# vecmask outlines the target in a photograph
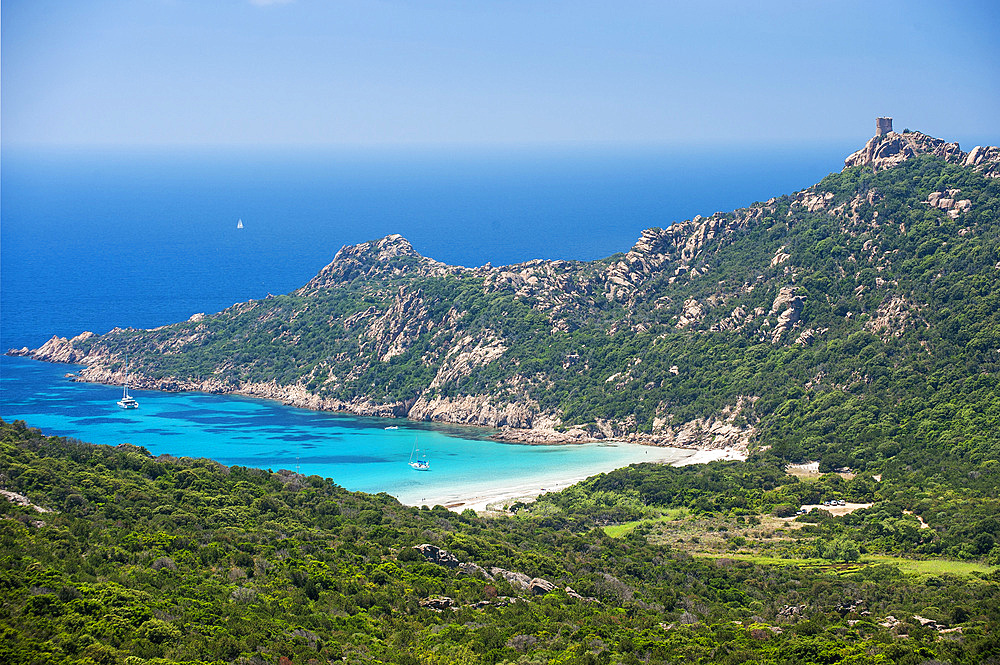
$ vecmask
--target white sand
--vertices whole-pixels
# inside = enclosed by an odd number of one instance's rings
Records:
[[[533,501],[542,494],[561,490],[594,475],[615,470],[611,468],[594,468],[587,473],[567,475],[556,470],[548,471],[522,483],[498,482],[485,481],[473,491],[458,489],[454,492],[441,492],[421,498],[400,497],[401,502],[408,505],[431,506],[440,505],[457,512],[469,509],[479,512],[502,509],[518,501],[526,503]],[[721,460],[746,460],[746,454],[735,449],[696,450],[650,446],[642,446],[644,454],[640,457],[614,468],[620,468],[634,462],[654,462],[679,466]]]
[[[696,450],[691,456],[673,463],[673,466],[684,466],[692,464],[697,464],[706,463],[719,460],[744,460],[748,457],[745,452],[734,448],[726,448],[722,449]]]

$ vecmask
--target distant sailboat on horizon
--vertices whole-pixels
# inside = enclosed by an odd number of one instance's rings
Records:
[[[238,220],[237,229],[242,229],[244,228],[243,223],[241,219]]]
[[[121,400],[117,401],[118,406],[124,409],[133,409],[138,408],[138,402],[128,394],[128,364],[127,355],[126,353],[125,362],[125,378],[123,386],[123,396]]]

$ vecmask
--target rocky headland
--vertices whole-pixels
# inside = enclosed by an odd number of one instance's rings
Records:
[[[86,332],[70,339],[54,337],[37,349],[11,349],[9,353],[45,361],[85,365],[75,380],[120,385],[125,379],[124,355],[129,354],[129,384],[135,388],[245,395],[276,400],[296,407],[495,428],[497,439],[522,443],[571,443],[613,439],[668,446],[748,449],[765,415],[755,405],[773,388],[766,377],[775,367],[755,367],[757,379],[734,380],[754,358],[779,358],[862,330],[886,340],[927,325],[926,303],[893,277],[905,258],[889,239],[907,233],[906,224],[879,214],[887,196],[871,182],[848,191],[830,178],[810,188],[743,208],[644,230],[630,251],[593,262],[536,260],[510,266],[465,268],[423,257],[399,234],[343,248],[312,280],[291,294],[237,304],[222,312],[151,330],[115,329],[101,336]],[[891,132],[875,137],[845,160],[844,175],[887,172],[925,156],[989,180],[1000,175],[1000,148],[979,146],[967,153],[951,143],[916,132]],[[933,211],[959,225],[976,218],[976,202],[959,187],[943,187],[905,205]],[[828,379],[829,368],[817,363],[805,381],[790,380],[805,392],[823,385],[843,390],[848,384]],[[833,297],[824,284],[831,274],[858,284],[851,295]],[[956,232],[971,242],[976,235],[974,222]],[[775,384],[789,391],[787,376]]]

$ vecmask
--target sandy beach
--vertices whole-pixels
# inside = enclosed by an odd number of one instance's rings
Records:
[[[549,470],[523,482],[486,479],[472,488],[456,488],[452,491],[437,492],[426,497],[398,497],[406,505],[434,507],[440,505],[456,512],[471,509],[477,512],[500,510],[518,501],[526,503],[533,501],[540,495],[564,489],[591,476],[611,471],[631,463],[650,462],[682,466],[709,462],[717,460],[741,460],[746,458],[746,453],[736,449],[697,450],[648,446],[641,446],[643,452],[627,463],[613,468],[595,468],[584,474],[579,473],[568,475],[557,470]]]
[[[745,460],[747,456],[745,452],[734,448],[726,448],[722,449],[700,450],[693,451],[690,456],[673,463],[673,466],[684,466],[694,464],[706,463],[718,460]]]

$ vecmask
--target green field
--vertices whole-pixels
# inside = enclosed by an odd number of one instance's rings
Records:
[[[947,574],[959,576],[986,575],[997,571],[999,567],[971,561],[959,561],[939,558],[919,560],[881,555],[869,555],[862,558],[862,563],[875,564],[888,564],[898,566],[902,572],[926,576]]]
[[[620,524],[606,526],[602,528],[606,535],[613,538],[620,538],[634,530],[637,527],[641,525],[649,525],[666,522],[681,520],[687,517],[690,511],[686,508],[666,509],[657,517],[631,521]]]
[[[750,562],[760,565],[798,566],[803,568],[824,569],[840,574],[853,572],[866,566],[879,565],[889,565],[897,567],[902,573],[920,576],[952,575],[959,576],[982,576],[997,571],[1000,567],[987,565],[982,563],[960,561],[945,559],[928,559],[920,560],[882,555],[864,555],[859,562],[849,563],[837,563],[817,558],[786,558],[762,556],[740,553],[720,555],[715,553],[700,553],[694,552],[693,555],[705,558],[725,558]]]

